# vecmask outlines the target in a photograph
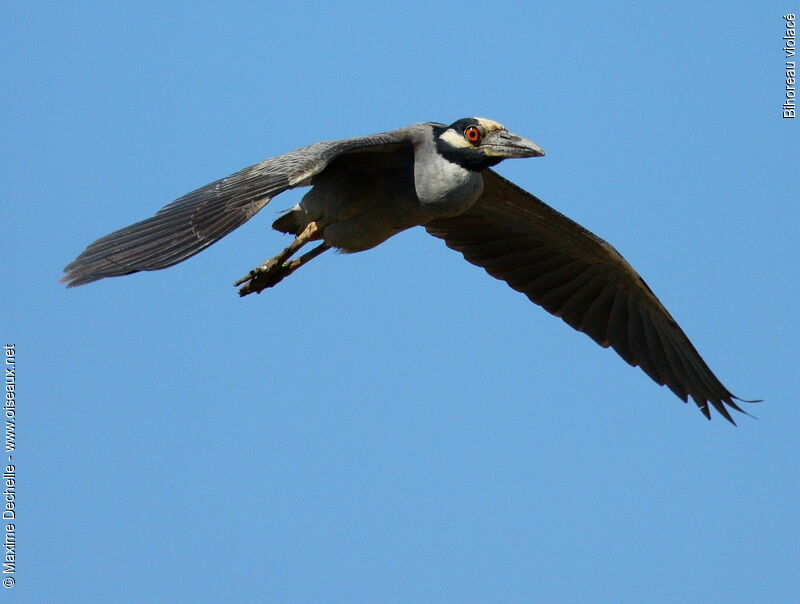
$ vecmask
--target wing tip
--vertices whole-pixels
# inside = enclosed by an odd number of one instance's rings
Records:
[[[100,277],[87,276],[83,276],[71,274],[67,274],[60,279],[58,283],[64,283],[66,289],[74,288],[100,279]]]
[[[98,280],[103,277],[85,277],[67,276],[59,280],[60,283],[64,283],[66,289],[69,289],[90,283]]]
[[[737,404],[737,401],[742,403],[755,404],[763,402],[763,399],[744,399],[736,396],[729,392],[719,400],[714,400],[710,401],[716,410],[728,421],[736,427],[737,424],[727,409],[729,408],[758,421],[758,417],[750,413]],[[707,403],[701,409],[709,420],[711,418]]]
[[[63,275],[59,280],[59,283],[64,283],[66,288],[71,288],[80,285],[80,277],[73,268],[74,262],[68,265],[62,269]]]
[[[763,399],[744,399],[736,396],[726,390],[724,394],[717,398],[708,398],[691,393],[691,397],[698,408],[707,420],[712,420],[711,406],[723,417],[734,426],[738,425],[729,411],[729,407],[737,412],[757,420],[758,418],[741,407],[737,402],[744,403],[758,403],[763,402]],[[680,397],[686,404],[689,399],[688,395],[686,398]]]
[[[63,276],[59,279],[59,283],[64,283],[67,289],[90,283],[101,279],[108,275],[99,274],[91,270],[91,266],[83,265],[77,259],[63,268]]]

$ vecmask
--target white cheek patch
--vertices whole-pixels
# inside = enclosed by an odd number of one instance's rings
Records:
[[[453,147],[460,148],[468,148],[472,146],[463,136],[452,129],[449,129],[440,135],[440,139],[445,142],[449,145]]]

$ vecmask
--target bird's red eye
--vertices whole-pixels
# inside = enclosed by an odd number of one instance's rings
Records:
[[[470,126],[464,130],[464,134],[465,138],[470,142],[475,143],[479,142],[480,138],[480,133],[479,129],[475,126]]]

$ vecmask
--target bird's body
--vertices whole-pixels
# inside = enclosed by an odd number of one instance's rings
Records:
[[[290,210],[284,219],[277,221],[278,230],[299,234],[311,221],[327,225],[322,234],[322,241],[344,252],[359,252],[372,248],[405,229],[428,223],[432,220],[461,214],[475,203],[482,192],[483,182],[480,172],[465,168],[442,157],[437,151],[433,142],[433,124],[420,124],[404,129],[410,143],[387,153],[366,152],[345,154],[330,162],[324,171],[310,179],[312,187],[299,204]]]
[[[657,384],[666,385],[685,402],[690,396],[708,418],[710,405],[732,422],[726,406],[740,411],[735,398],[720,382],[649,287],[612,246],[489,169],[504,159],[545,155],[535,143],[508,132],[500,123],[480,118],[465,118],[450,125],[423,123],[370,136],[316,143],[269,159],[180,197],[152,217],[94,241],[65,271],[69,287],[108,277],[164,268],[192,256],[247,221],[274,196],[293,187],[312,186],[301,202],[274,222],[275,229],[296,235],[291,245],[238,281],[241,296],[271,287],[328,248],[355,253],[372,248],[402,230],[419,225],[481,267],[605,347],[612,346],[627,363],[640,366]],[[309,241],[320,241],[315,248],[296,259],[291,256]]]

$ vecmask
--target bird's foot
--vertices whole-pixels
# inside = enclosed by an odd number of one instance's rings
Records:
[[[252,270],[246,275],[234,283],[234,286],[242,286],[239,290],[239,295],[244,296],[253,293],[259,293],[265,289],[272,287],[276,285],[292,272],[289,266],[290,263],[282,263],[280,256],[269,260]]]

